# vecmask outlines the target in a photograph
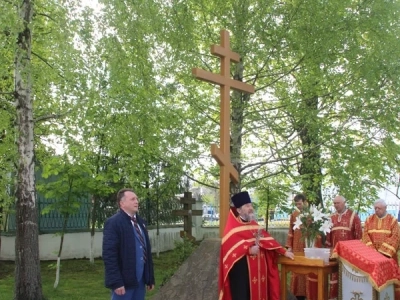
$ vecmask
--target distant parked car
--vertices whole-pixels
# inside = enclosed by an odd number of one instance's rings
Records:
[[[204,214],[202,215],[203,221],[212,221],[219,220],[219,214],[213,214],[215,215],[209,214]]]
[[[203,214],[202,217],[204,221],[208,221],[211,217],[211,214]]]

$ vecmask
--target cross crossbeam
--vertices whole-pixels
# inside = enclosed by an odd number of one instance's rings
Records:
[[[193,236],[192,235],[192,216],[201,216],[202,214],[202,210],[192,210],[192,204],[195,204],[196,200],[192,197],[192,193],[190,192],[185,192],[183,197],[180,198],[180,203],[184,205],[183,210],[175,210],[173,211],[173,215],[178,216],[183,216],[184,218],[184,229],[180,234],[182,238],[185,233],[187,237],[195,240]]]
[[[192,70],[192,74],[197,78],[201,80],[205,81],[209,83],[214,83],[220,85],[228,86],[232,89],[241,92],[254,93],[254,87],[245,83],[230,78],[226,78],[214,73],[200,69],[194,69]]]

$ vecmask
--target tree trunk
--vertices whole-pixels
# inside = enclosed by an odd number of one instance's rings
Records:
[[[56,276],[56,277],[53,288],[56,289],[58,285],[59,281],[60,269],[60,263],[63,246],[64,238],[68,220],[69,218],[69,214],[67,213],[64,217],[63,225],[61,235],[60,241],[60,245],[57,259]],[[69,202],[70,198],[70,196],[68,199]]]
[[[270,203],[270,189],[268,185],[266,190],[267,198],[267,204],[266,208],[265,223],[265,230],[268,231],[269,221],[270,213],[269,215]]]
[[[55,282],[53,287],[55,288],[53,289],[56,289],[58,285],[59,281],[60,269],[60,264],[61,258],[59,255],[57,258],[56,273],[56,277]]]
[[[95,233],[96,217],[97,219],[96,212],[97,198],[96,196],[92,196],[92,202],[91,221],[91,236],[90,255],[90,263],[94,264],[94,237]]]
[[[156,238],[157,250],[156,254],[157,258],[159,258],[160,250],[160,233],[159,226],[160,228],[159,213],[159,187],[157,182],[156,193],[157,193],[156,196]],[[159,178],[158,176],[157,178]]]
[[[91,235],[90,250],[90,263],[93,264],[94,264],[94,235]]]
[[[15,283],[15,292],[14,299],[19,300],[38,300],[42,299],[42,294],[39,253],[37,213],[34,168],[34,129],[31,90],[31,33],[33,9],[33,1],[27,0],[23,0],[19,10],[19,14],[21,26],[21,31],[18,33],[15,58],[15,88],[14,93],[17,117],[16,124],[18,135],[18,139],[17,143],[19,156],[17,176],[18,180],[16,190],[16,220],[17,226],[15,246],[16,260]]]
[[[319,129],[317,124],[318,120],[318,96],[314,96],[307,99],[303,99],[302,101],[304,112],[307,112],[307,118],[302,116],[295,126],[296,129],[299,134],[302,145],[303,154],[302,155],[302,159],[299,168],[299,173],[301,176],[301,182],[303,190],[306,194],[309,202],[317,205],[322,204],[322,177],[323,179],[321,164],[321,148],[319,144]]]
[[[1,214],[0,223],[0,254],[1,252],[1,246],[2,242],[1,237],[1,232],[4,231],[5,231],[5,217],[6,219],[3,207],[0,207],[0,216]]]
[[[241,163],[242,137],[243,133],[244,115],[244,111],[246,107],[250,97],[250,95],[236,91],[232,91],[231,118],[231,159],[232,163],[238,172],[240,178],[242,164]],[[241,60],[236,66],[234,75],[234,79],[243,82],[243,63]],[[231,183],[230,189],[231,195],[241,191],[241,179],[236,186]]]
[[[94,264],[94,243],[95,227],[97,219],[97,215],[96,213],[98,209],[97,205],[98,205],[99,201],[98,200],[99,195],[93,195],[92,198],[91,219],[91,236],[90,257],[90,263]],[[102,152],[104,138],[104,134],[100,134],[100,143],[97,156],[96,169],[96,174],[95,172],[96,177],[99,174],[100,170],[100,164]]]

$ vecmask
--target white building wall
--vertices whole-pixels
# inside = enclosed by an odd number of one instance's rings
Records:
[[[69,233],[65,234],[61,259],[71,259],[90,258],[90,249],[91,239],[90,232],[83,232],[79,233]],[[160,228],[157,236],[157,229],[150,229],[149,232],[150,241],[152,246],[152,252],[162,252],[174,249],[174,241],[181,241],[180,235],[181,227],[176,227],[174,228]],[[41,260],[56,260],[60,244],[60,236],[52,234],[43,234],[39,236],[39,255]],[[15,260],[15,236],[1,236],[1,241],[0,260]],[[210,237],[219,237],[219,227],[212,228],[194,227],[193,230],[193,235],[199,240]],[[94,234],[94,257],[100,257],[102,252],[102,245],[103,233],[99,231]]]

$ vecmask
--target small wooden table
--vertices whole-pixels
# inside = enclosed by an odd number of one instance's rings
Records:
[[[317,274],[318,282],[318,300],[324,300],[328,299],[328,278],[330,273],[338,272],[338,265],[337,261],[330,261],[329,264],[324,264],[324,261],[321,259],[312,259],[304,257],[304,253],[298,252],[300,253],[295,253],[294,261],[288,258],[283,256],[279,256],[278,264],[281,264],[281,300],[287,300],[287,273],[292,272],[300,274],[304,274],[313,273]]]

